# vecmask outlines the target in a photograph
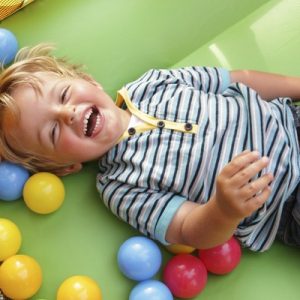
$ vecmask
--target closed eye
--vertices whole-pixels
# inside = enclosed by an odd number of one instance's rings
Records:
[[[69,85],[68,87],[66,87],[63,91],[61,95],[61,103],[65,103],[65,102],[67,98],[67,94],[70,87]]]
[[[55,123],[51,131],[51,138],[50,136],[52,144],[55,145],[57,132],[58,128],[58,123]]]

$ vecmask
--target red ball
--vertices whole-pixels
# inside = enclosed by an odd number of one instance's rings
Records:
[[[239,264],[241,257],[241,248],[239,243],[233,236],[230,240],[223,244],[209,249],[202,250],[198,250],[198,254],[200,258],[203,262],[209,272],[220,275],[226,274],[230,272]]]
[[[190,298],[194,297],[201,292],[204,288],[206,284],[207,280],[207,271],[204,265],[200,259],[192,255],[188,254],[180,254],[171,258],[166,265],[163,272],[163,280],[170,290],[175,297],[184,298]]]

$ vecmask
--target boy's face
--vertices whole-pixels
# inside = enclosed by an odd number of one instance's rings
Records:
[[[69,164],[80,163],[98,158],[105,153],[116,144],[119,138],[126,129],[129,121],[129,114],[125,111],[117,107],[108,95],[104,92],[100,86],[93,82],[82,79],[66,78],[62,78],[50,73],[37,73],[42,83],[42,93],[38,93],[31,86],[26,84],[18,86],[12,94],[20,110],[20,121],[16,124],[9,124],[9,117],[7,121],[11,130],[8,136],[11,143],[18,147],[46,155],[50,157],[57,162]]]

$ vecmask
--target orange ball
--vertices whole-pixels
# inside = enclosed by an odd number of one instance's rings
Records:
[[[41,286],[42,282],[42,272],[39,264],[32,257],[25,255],[14,255],[4,261],[0,267],[0,287],[4,294],[8,297],[14,299],[27,299],[32,297],[38,291]]]
[[[57,292],[57,296],[56,300],[102,300],[102,296],[101,291],[96,282],[92,279],[86,276],[72,276],[64,281],[60,286]]]
[[[182,254],[187,253],[185,254],[191,253],[196,250],[194,248],[186,245],[178,244],[173,244],[166,246],[167,250],[172,253],[175,254]]]

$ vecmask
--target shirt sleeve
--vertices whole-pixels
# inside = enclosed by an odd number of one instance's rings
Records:
[[[175,214],[179,208],[186,200],[184,197],[168,192],[159,192],[144,188],[132,186],[116,181],[110,181],[101,186],[98,181],[97,187],[106,206],[118,217],[138,230],[143,234],[151,238],[160,242],[165,245],[168,244],[165,238],[168,227]]]
[[[204,92],[217,94],[221,93],[227,89],[231,82],[230,75],[229,71],[223,68],[211,67],[184,67],[186,68],[175,69],[169,71],[171,75],[181,80],[185,83]]]
[[[175,69],[151,69],[136,80],[126,85],[126,88],[130,91],[134,92],[138,88],[142,88],[143,91],[150,89],[150,86],[156,89],[162,84],[174,84],[178,85],[182,84],[187,85],[207,93],[222,94],[228,87],[231,84],[230,73],[229,71],[223,68],[217,67],[202,67],[196,66],[194,67],[187,67]]]

